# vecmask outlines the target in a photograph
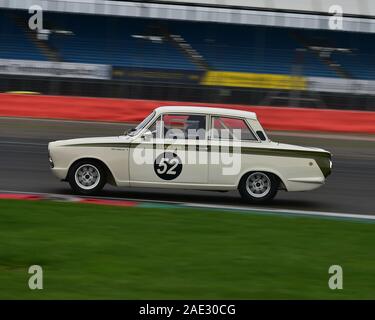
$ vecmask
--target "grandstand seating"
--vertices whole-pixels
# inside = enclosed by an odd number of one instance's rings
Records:
[[[21,28],[17,26],[13,20],[4,12],[0,12],[0,44],[0,58],[7,59],[13,59],[46,60],[46,57],[40,51],[32,42]]]
[[[198,23],[178,21],[166,21],[87,15],[45,13],[45,25],[48,29],[72,31],[73,35],[52,34],[47,44],[58,52],[61,61],[106,64],[129,67],[195,70],[199,68],[188,55],[179,48],[169,35],[179,35],[203,57],[209,69],[214,70],[228,71],[332,77],[344,76],[337,69],[342,69],[347,76],[359,79],[375,79],[375,70],[372,58],[375,47],[371,34],[266,27],[223,24]],[[0,12],[1,31],[0,38],[2,45],[0,49],[0,58],[46,60],[46,58],[31,41],[20,27],[5,12]],[[351,52],[333,52],[330,56],[330,61],[336,65],[336,69],[328,62],[320,57],[318,52],[308,49],[309,46],[339,47],[352,49]],[[134,37],[140,35],[165,37],[162,41],[145,39]],[[27,21],[27,13],[17,13]]]
[[[145,31],[145,22],[132,19],[110,18],[104,17],[99,20],[93,16],[81,16],[77,19],[68,19],[62,15],[53,15],[49,21],[53,21],[52,27],[73,31],[74,35],[70,36],[52,35],[50,42],[60,53],[64,61],[106,64],[121,66],[151,68],[188,69],[195,69],[194,65],[187,57],[168,41],[161,42],[135,38],[132,36],[142,35]]]
[[[333,60],[339,63],[346,68],[353,78],[360,79],[375,79],[375,66],[374,59],[375,49],[374,34],[357,34],[345,32],[337,35],[334,39],[337,47],[346,48],[348,46],[353,49],[351,53],[333,53]]]
[[[312,54],[308,52],[304,53],[300,59],[297,48],[303,48],[303,46],[298,44],[290,35],[292,29],[283,29],[235,25],[223,25],[219,28],[215,28],[211,27],[206,24],[202,26],[198,24],[184,25],[179,23],[176,29],[205,57],[213,69],[235,71],[262,73],[287,74],[299,74],[300,71],[303,75],[320,76],[337,76]],[[302,57],[303,61],[302,70],[296,70],[294,67]]]

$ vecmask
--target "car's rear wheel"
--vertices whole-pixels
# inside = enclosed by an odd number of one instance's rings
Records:
[[[98,162],[93,160],[82,160],[84,161],[79,161],[72,165],[69,171],[68,176],[68,181],[72,189],[77,193],[85,195],[93,195],[99,192],[103,188],[106,183],[106,172],[102,165]]]
[[[241,180],[238,188],[242,198],[248,201],[258,203],[264,202],[272,200],[275,196],[278,189],[279,181],[276,176],[270,173],[262,172],[250,172],[244,176]]]

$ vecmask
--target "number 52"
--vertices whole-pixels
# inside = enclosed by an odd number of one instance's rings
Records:
[[[157,173],[160,174],[176,175],[177,174],[175,170],[179,163],[177,159],[174,158],[170,159],[166,158],[162,158],[158,166]]]

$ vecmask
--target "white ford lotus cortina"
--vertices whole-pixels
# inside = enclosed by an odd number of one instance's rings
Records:
[[[254,202],[263,202],[273,198],[278,190],[295,191],[313,190],[323,185],[332,168],[331,154],[326,150],[278,143],[270,141],[258,120],[255,113],[231,109],[175,106],[157,108],[137,126],[123,135],[112,137],[89,138],[58,141],[49,143],[49,160],[53,173],[60,179],[68,182],[76,193],[90,195],[97,193],[108,183],[116,186],[135,187],[172,188],[225,191],[238,189],[244,199]]]

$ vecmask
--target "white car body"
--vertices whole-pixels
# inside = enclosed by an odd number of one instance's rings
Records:
[[[73,164],[82,159],[94,159],[100,162],[107,171],[107,182],[120,187],[182,188],[187,189],[212,190],[234,190],[238,188],[242,177],[251,172],[267,172],[276,176],[280,181],[278,188],[290,191],[304,191],[316,189],[324,184],[326,177],[330,174],[332,165],[330,152],[321,149],[304,147],[273,142],[268,139],[255,113],[251,112],[229,109],[202,107],[192,107],[177,106],[173,107],[158,107],[137,130],[129,135],[110,137],[88,138],[50,142],[49,147],[50,161],[53,167],[52,171],[60,180],[67,180],[69,171]],[[155,159],[166,150],[171,150],[181,158],[180,153],[185,152],[184,156],[196,147],[198,141],[184,138],[178,139],[168,139],[161,136],[151,141],[147,139],[148,128],[155,124],[155,119],[162,119],[170,114],[177,115],[199,115],[205,117],[207,134],[199,143],[199,153],[208,159],[207,163],[183,163],[181,173],[173,179],[163,179],[155,172],[164,169],[155,167]],[[233,174],[223,174],[226,165],[222,163],[214,163],[211,159],[221,156],[218,147],[229,147],[233,145],[234,136],[228,140],[215,139],[210,132],[213,120],[221,117],[245,121],[256,139],[249,141],[235,141],[241,145],[236,150],[237,154],[236,161],[240,161],[240,168]],[[140,151],[136,148],[153,149],[152,161],[148,163],[138,164],[135,153]],[[261,141],[260,131],[264,136]]]

